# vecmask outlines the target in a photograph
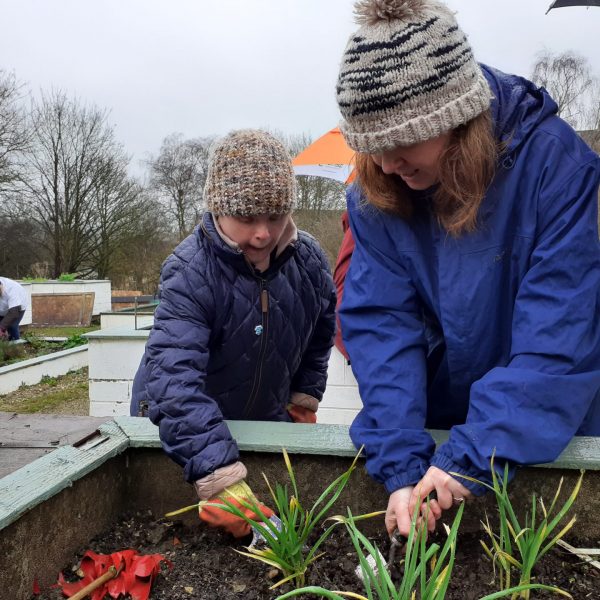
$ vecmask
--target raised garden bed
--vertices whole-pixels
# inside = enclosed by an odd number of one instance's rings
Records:
[[[71,338],[51,338],[25,337],[15,342],[0,342],[0,367],[6,366],[30,359],[48,355],[63,350],[86,344],[87,340],[78,336],[74,336]]]
[[[44,591],[56,580],[58,570],[71,567],[87,548],[109,553],[131,546],[141,552],[168,552],[175,566],[156,581],[152,598],[277,598],[278,593],[267,590],[273,582],[266,567],[233,551],[234,541],[199,525],[196,515],[188,512],[180,525],[166,526],[160,515],[195,501],[194,492],[182,481],[181,470],[162,453],[156,430],[147,420],[124,417],[101,426],[99,435],[76,448],[64,447],[0,480],[0,554],[9,568],[0,569],[0,588],[14,598],[29,598],[35,578]],[[287,481],[280,450],[284,446],[290,451],[305,504],[312,503],[328,481],[349,467],[354,452],[345,426],[305,426],[283,423],[229,423],[250,472],[249,483],[263,500],[269,497],[260,473],[264,471],[270,481]],[[534,490],[546,498],[551,498],[561,476],[565,476],[565,490],[572,488],[582,466],[588,469],[582,490],[573,510],[579,518],[567,540],[573,544],[597,547],[600,540],[600,524],[596,516],[600,491],[600,441],[596,438],[576,438],[552,468],[529,468],[521,470],[512,487],[518,510],[523,511]],[[479,591],[461,586],[483,584],[486,593],[490,593],[491,566],[481,555],[477,541],[484,536],[478,523],[485,510],[493,514],[493,498],[488,497],[467,506],[460,531],[458,556],[451,598],[479,598]],[[315,576],[326,588],[363,592],[352,571],[358,559],[345,544],[347,537],[341,527],[338,536],[322,549],[327,553],[315,565]],[[572,570],[573,559],[557,552],[553,562],[545,565],[538,574],[558,585],[573,585],[574,598],[600,599],[600,581],[591,568],[579,566]],[[385,508],[387,494],[358,467],[337,505],[340,513],[348,505],[354,514]],[[382,523],[380,519],[360,527],[379,540],[382,550],[387,555],[386,541],[382,536]],[[460,552],[473,552],[478,556],[472,564]],[[139,515],[123,522],[121,516],[127,513]],[[235,570],[229,575],[222,570],[231,563]],[[553,597],[535,593],[532,597]],[[436,434],[440,442],[444,434]]]
[[[35,279],[20,282],[29,286],[32,295],[51,295],[88,293],[93,294],[93,301],[92,315],[99,315],[102,311],[111,311],[111,284],[110,280],[86,280],[76,279],[70,280]],[[34,311],[33,318],[33,323],[38,322]]]
[[[75,581],[78,563],[85,550],[91,549],[100,554],[109,554],[118,549],[133,548],[141,554],[160,554],[172,562],[172,569],[164,563],[152,589],[151,598],[155,600],[187,600],[191,598],[211,600],[271,600],[292,589],[290,585],[283,586],[277,591],[269,588],[281,577],[266,565],[239,555],[236,551],[244,551],[249,540],[237,541],[225,534],[202,526],[199,522],[192,525],[156,518],[149,512],[142,511],[124,517],[109,530],[101,533],[82,549],[63,568],[66,581]],[[466,533],[459,536],[457,556],[449,591],[445,600],[474,600],[496,591],[491,561],[483,557],[479,533]],[[327,589],[363,593],[363,586],[354,572],[357,565],[356,553],[345,530],[342,526],[322,547],[324,554],[312,567],[307,578],[307,585],[321,586]],[[559,587],[571,593],[573,598],[596,600],[600,597],[600,571],[559,549],[548,554],[536,570],[538,582]],[[31,600],[58,600],[64,597],[59,589],[47,589]],[[387,556],[389,542],[380,530],[371,537]],[[393,571],[396,582],[400,579],[400,556]],[[430,540],[443,543],[443,534],[437,533]],[[535,593],[533,597],[550,598],[552,594],[541,593],[538,597]],[[381,531],[384,525],[378,520]]]
[[[88,366],[87,345],[78,345],[80,340],[70,339],[52,342],[40,340],[33,344],[29,343],[25,340],[20,343],[0,344],[0,351],[6,346],[9,353],[9,361],[0,360],[0,396],[17,390],[21,385],[33,385],[39,383],[45,377],[55,377]],[[4,358],[4,351],[0,358]]]

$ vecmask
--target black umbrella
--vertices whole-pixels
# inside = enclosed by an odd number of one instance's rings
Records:
[[[577,6],[596,6],[600,7],[600,0],[577,1],[575,0],[555,0],[550,6],[546,12],[546,14],[552,9],[557,8]]]

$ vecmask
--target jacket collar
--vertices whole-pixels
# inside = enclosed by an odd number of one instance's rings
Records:
[[[214,246],[219,255],[236,266],[240,270],[250,270],[255,274],[263,275],[278,270],[281,265],[294,253],[298,239],[298,230],[291,215],[278,245],[275,250],[270,266],[265,272],[261,273],[256,270],[246,258],[238,244],[225,235],[218,223],[216,216],[208,210],[203,215],[201,223],[199,227]]]

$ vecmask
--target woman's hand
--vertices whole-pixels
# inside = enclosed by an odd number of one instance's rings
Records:
[[[408,510],[413,511],[419,499],[424,498],[433,491],[436,491],[437,499],[430,502],[431,507],[436,506],[436,515],[439,509],[439,516],[436,516],[436,521],[441,515],[442,510],[447,510],[452,506],[471,498],[472,494],[469,490],[456,479],[444,471],[436,467],[431,466],[421,480],[415,485],[408,503]]]
[[[413,513],[415,506],[410,507],[410,502],[414,494],[415,486],[407,486],[392,493],[389,498],[385,521],[386,528],[390,537],[396,528],[402,536],[408,537],[410,531]],[[442,511],[435,500],[431,500],[428,507],[427,502],[422,502],[420,507],[421,515],[417,521],[419,525],[422,519],[426,519],[428,531],[434,531],[436,520],[440,518]]]

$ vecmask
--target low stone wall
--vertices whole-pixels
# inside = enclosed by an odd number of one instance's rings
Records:
[[[81,368],[88,366],[88,346],[79,346],[50,354],[22,361],[0,368],[0,396],[17,390],[22,385],[34,385],[40,382],[44,376],[56,377]]]

